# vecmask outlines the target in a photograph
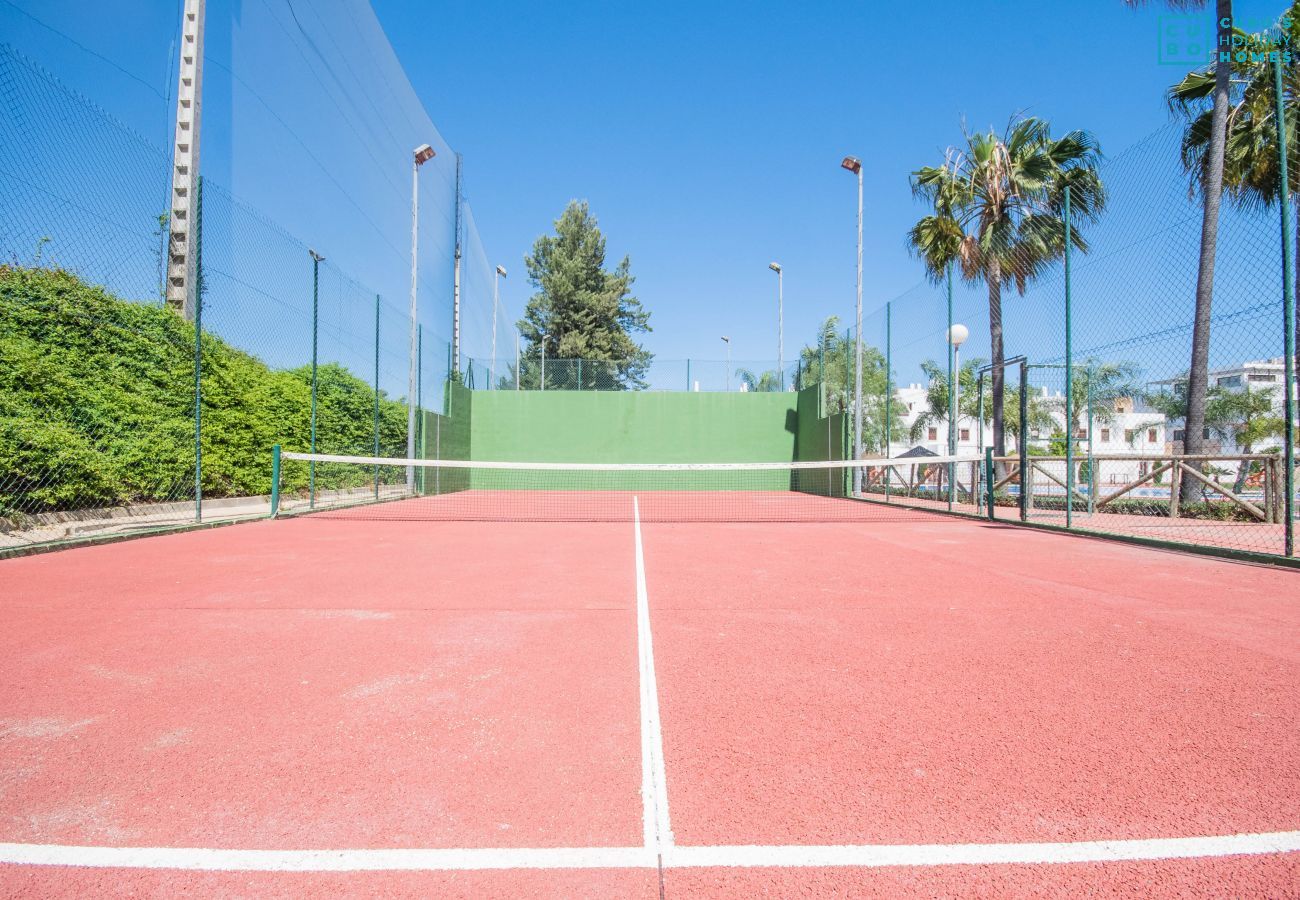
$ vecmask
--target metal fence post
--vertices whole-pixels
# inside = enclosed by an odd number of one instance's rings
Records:
[[[373,419],[373,455],[378,458],[380,454],[380,313],[381,305],[380,294],[375,296],[375,333],[374,356],[374,396]],[[374,467],[373,479],[374,485],[374,496],[377,501],[379,495],[379,484],[380,476],[378,462]]]
[[[1074,417],[1072,341],[1071,258],[1071,187],[1067,184],[1064,189],[1064,261],[1065,339],[1066,470],[1065,513],[1067,529],[1072,527],[1072,515],[1075,484],[1074,451]],[[1022,416],[1021,429],[1023,434],[1028,434],[1028,423]],[[1089,450],[1091,456],[1091,439]]]
[[[1281,53],[1276,53],[1273,60],[1274,68],[1275,102],[1279,153],[1279,189],[1283,275],[1284,395],[1284,554],[1289,557],[1294,556],[1295,444],[1296,412],[1295,381],[1295,347],[1296,337],[1294,268],[1289,183],[1287,137],[1284,103]]]
[[[1029,469],[1028,440],[1028,359],[1022,359],[1020,363],[1020,387],[1019,406],[1020,426],[1017,444],[1020,469],[1020,517],[1022,521],[1028,521],[1031,502],[1032,480]]]
[[[416,452],[417,458],[424,459],[424,449],[425,429],[424,414],[422,403],[422,325],[417,325],[417,369],[416,392]],[[424,491],[425,471],[422,466],[418,471],[418,489],[421,495]]]
[[[948,393],[947,451],[950,456],[955,456],[957,451],[957,388],[955,368],[955,347],[952,339],[953,317],[953,265],[950,261],[946,268],[946,309],[947,329],[945,336],[947,347]],[[947,504],[948,512],[952,511],[955,498],[955,464],[949,462],[946,468],[949,482]]]
[[[892,301],[886,303],[885,311],[886,333],[886,380],[885,403],[885,449],[884,455],[887,459],[892,457],[892,397],[893,393],[892,374]],[[892,469],[887,466],[884,471],[884,492],[886,504],[890,498],[890,492]]]
[[[977,380],[977,446],[981,451],[985,451],[984,444],[983,418],[984,414],[984,396],[983,391],[985,371],[980,369]],[[977,514],[980,510],[980,505],[983,501],[982,493],[977,501]],[[991,481],[989,495],[991,504]]]
[[[313,250],[309,250],[313,263],[312,308],[311,398],[310,403],[310,453],[315,454],[317,450],[317,406],[318,384],[318,299],[319,267],[323,257]],[[315,482],[315,460],[310,460],[309,465],[309,507],[314,508],[316,499]]]
[[[275,444],[272,449],[272,466],[270,500],[270,518],[278,517],[279,507],[281,471],[281,445]]]
[[[202,387],[201,383],[202,365],[202,335],[203,273],[202,262],[203,176],[199,175],[196,194],[195,239],[195,275],[191,288],[194,293],[192,304],[194,312],[194,436],[195,458],[194,482],[195,488],[195,522],[202,522]]]
[[[994,448],[988,446],[985,450],[985,470],[987,515],[990,520],[995,520],[995,475]]]

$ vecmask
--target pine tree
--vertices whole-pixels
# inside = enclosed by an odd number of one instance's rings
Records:
[[[611,272],[605,269],[605,240],[586,201],[571,201],[555,225],[555,234],[539,236],[525,262],[530,282],[537,290],[529,300],[518,326],[526,347],[523,354],[521,386],[532,389],[540,386],[542,350],[546,350],[546,389],[644,389],[644,377],[653,355],[634,340],[632,334],[650,331],[649,314],[629,291],[634,280],[626,255]]]

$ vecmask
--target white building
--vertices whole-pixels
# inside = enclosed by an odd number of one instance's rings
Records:
[[[1236,391],[1268,391],[1272,398],[1272,415],[1282,419],[1284,412],[1284,397],[1282,386],[1285,379],[1285,359],[1281,356],[1262,360],[1248,361],[1233,367],[1209,371],[1209,384],[1213,387]],[[1207,452],[1229,454],[1244,452],[1243,448],[1233,439],[1227,439],[1206,429]],[[1184,434],[1181,419],[1171,422],[1170,450],[1181,451]],[[1281,437],[1264,439],[1250,449],[1257,454],[1281,447]],[[1185,379],[1177,378],[1154,382],[1159,386],[1169,390]],[[1295,397],[1295,385],[1293,381],[1292,392]]]
[[[1089,454],[1148,455],[1155,456],[1169,451],[1169,431],[1164,415],[1126,398],[1115,402],[1109,410],[1093,410],[1090,438],[1087,410],[1076,411],[1075,450],[1081,460]],[[917,440],[910,439],[913,425],[928,408],[926,387],[918,383],[896,389],[895,397],[905,410],[900,422],[895,423],[889,456],[897,456],[918,447],[937,455],[948,454],[949,429],[946,420],[927,424]],[[992,441],[991,427],[986,421],[981,438],[979,423],[974,417],[960,416],[957,423],[957,454],[979,456]],[[1056,423],[1050,431],[1035,430],[1030,433],[1030,447],[1044,447],[1054,434],[1065,433],[1065,402],[1063,393],[1050,394],[1044,387],[1035,402],[1046,409]],[[1101,483],[1121,484],[1134,480],[1150,471],[1151,463],[1146,460],[1108,460],[1098,465],[1098,478]],[[1014,434],[1006,434],[1006,451],[1009,456],[1019,451]],[[1058,477],[1064,478],[1064,463],[1047,464],[1048,471],[1059,467]]]

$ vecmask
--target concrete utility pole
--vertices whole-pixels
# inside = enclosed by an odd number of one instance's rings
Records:
[[[173,158],[171,202],[168,223],[168,258],[166,284],[166,303],[192,321],[197,301],[195,271],[196,250],[191,242],[199,168],[205,0],[184,0]]]

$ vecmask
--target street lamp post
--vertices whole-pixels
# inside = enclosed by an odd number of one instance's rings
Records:
[[[771,262],[768,267],[777,273],[778,277],[778,372],[780,388],[784,392],[783,344],[783,268],[778,262]]]
[[[507,275],[506,269],[501,265],[497,265],[495,269],[494,278],[493,310],[492,323],[491,360],[489,364],[489,388],[493,387],[491,383],[495,370],[497,360],[496,355],[497,347],[496,343],[499,296],[499,279]]]
[[[730,392],[731,374],[731,341],[730,337],[725,335],[720,338],[726,345],[726,390]]]
[[[411,232],[411,269],[409,315],[410,337],[408,383],[408,418],[407,457],[412,460],[415,455],[415,431],[416,419],[415,400],[417,389],[417,296],[418,274],[418,180],[420,167],[435,156],[435,152],[429,144],[423,144],[413,150]],[[406,482],[408,491],[414,491],[414,467],[407,465]]]
[[[853,457],[855,461],[862,456],[861,434],[862,348],[862,281],[863,231],[863,184],[862,163],[857,157],[847,156],[842,160],[841,167],[857,175],[857,253],[856,276],[856,323]],[[853,491],[855,495],[861,493],[861,468],[853,466]]]
[[[956,456],[958,445],[959,395],[960,389],[960,364],[959,360],[960,346],[969,336],[969,329],[961,324],[954,324],[948,330],[946,337],[948,343],[952,346],[954,355],[954,367],[949,391],[948,442],[948,456]],[[948,467],[949,473],[949,504],[954,503],[956,494],[955,463],[950,462]]]

